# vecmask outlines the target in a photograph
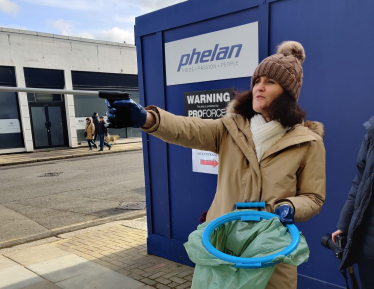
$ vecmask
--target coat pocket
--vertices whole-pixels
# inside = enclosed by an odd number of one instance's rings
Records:
[[[262,160],[261,159],[260,166],[260,167],[264,168],[265,167],[271,162],[275,159],[278,154],[279,153],[274,153],[276,154],[273,154],[269,156]]]

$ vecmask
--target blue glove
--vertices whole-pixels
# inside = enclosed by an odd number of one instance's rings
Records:
[[[135,102],[130,98],[129,99],[117,100],[106,100],[106,104],[108,109],[106,113],[108,117],[109,128],[116,128],[133,127],[137,128],[139,127],[143,127],[146,121],[147,117],[147,111],[139,104]]]
[[[294,212],[291,206],[287,205],[281,205],[275,210],[275,214],[279,215],[280,216],[280,220],[283,225],[290,224],[294,224]]]

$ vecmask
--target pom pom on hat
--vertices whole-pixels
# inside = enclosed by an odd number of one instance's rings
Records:
[[[300,61],[300,65],[301,64],[304,62],[305,58],[305,52],[303,47],[299,42],[293,41],[283,41],[277,48],[277,54],[282,54],[285,56],[293,55],[296,58]]]

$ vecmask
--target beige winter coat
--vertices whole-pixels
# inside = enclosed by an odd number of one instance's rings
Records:
[[[93,140],[94,138],[95,127],[93,123],[91,121],[90,124],[86,124],[85,131],[86,133],[87,131],[86,139],[89,140]]]
[[[214,219],[233,210],[237,202],[266,202],[266,211],[273,212],[280,204],[289,204],[295,209],[295,222],[305,221],[319,213],[325,200],[325,150],[322,138],[324,132],[322,124],[314,122],[308,122],[304,125],[296,125],[290,130],[263,155],[259,164],[257,158],[250,128],[250,120],[229,111],[224,118],[216,120],[204,120],[199,118],[176,116],[154,106],[147,107],[155,116],[157,121],[153,128],[143,130],[169,143],[196,149],[211,151],[219,154],[219,160],[218,177],[216,193],[207,215],[207,220]],[[297,275],[296,267],[280,264],[276,268],[266,289],[296,289]]]

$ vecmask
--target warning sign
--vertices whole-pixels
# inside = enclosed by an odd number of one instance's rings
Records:
[[[185,116],[194,117],[199,117],[205,119],[217,119],[223,117],[226,113],[226,109],[227,105],[233,98],[233,89],[221,89],[217,90],[202,91],[192,92],[184,92],[184,108]]]
[[[215,90],[191,92],[184,92],[184,108],[185,116],[192,117],[199,117],[205,119],[217,119],[225,116],[227,104],[233,99],[234,95],[233,89],[218,89],[220,90]],[[192,162],[193,172],[207,173],[212,174],[218,174],[219,159],[217,154],[211,152],[192,149]]]

